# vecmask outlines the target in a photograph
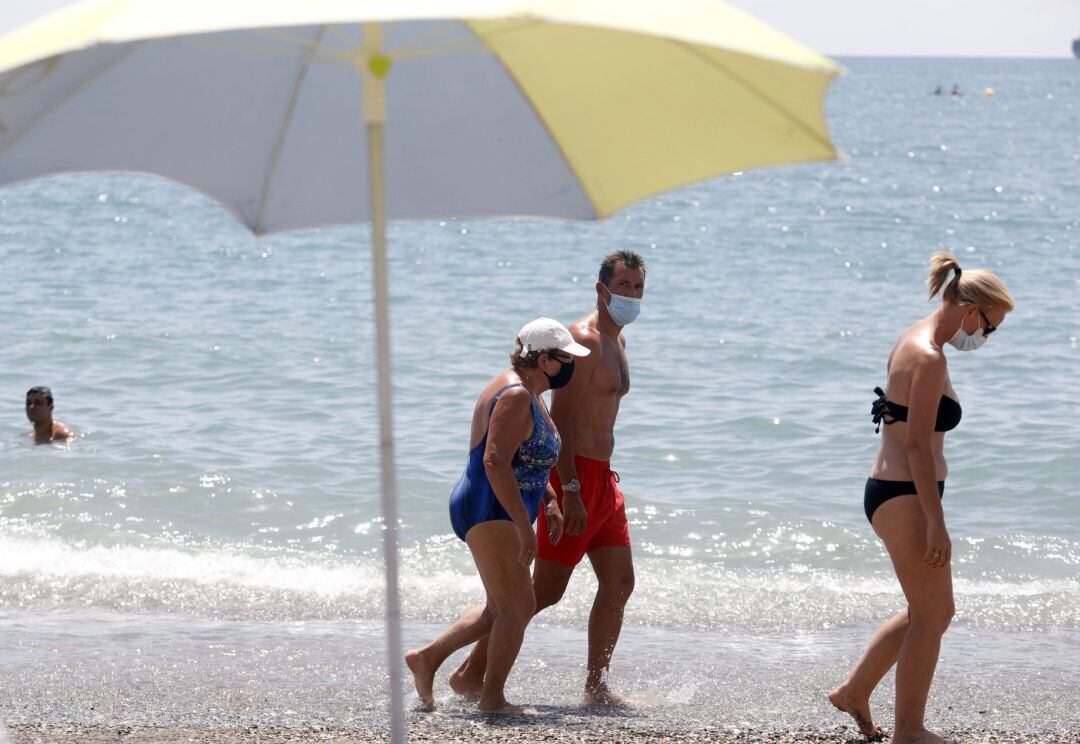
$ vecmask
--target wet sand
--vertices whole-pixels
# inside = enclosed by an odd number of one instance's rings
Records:
[[[656,744],[675,742],[703,742],[719,744],[780,744],[821,743],[856,744],[867,741],[851,728],[770,730],[732,729],[643,730],[636,726],[628,726],[616,719],[606,719],[585,725],[561,726],[531,722],[521,723],[508,721],[491,723],[476,721],[463,727],[415,723],[410,726],[407,740],[415,742],[458,742],[493,744],[504,742],[546,742],[582,744],[609,744],[613,742]],[[320,742],[387,742],[389,737],[385,731],[338,728],[295,728],[264,726],[174,726],[170,727],[50,724],[13,726],[8,733],[11,744],[102,744],[106,742],[173,744],[304,744]],[[1026,733],[990,730],[945,729],[940,732],[959,744],[1080,744],[1080,731],[1067,730]]]
[[[77,625],[66,615],[24,612],[8,622],[0,638],[0,721],[7,723],[11,744],[66,742],[215,742],[386,742],[387,701],[382,628],[379,622],[249,623],[187,619],[199,633],[195,639],[177,633],[176,622],[142,616],[80,615]],[[849,718],[830,706],[824,695],[845,674],[872,629],[861,627],[792,636],[752,636],[666,628],[629,627],[624,630],[626,650],[612,676],[615,687],[638,706],[623,712],[581,706],[583,629],[540,622],[526,641],[507,690],[509,699],[532,707],[534,716],[493,718],[478,715],[474,705],[451,693],[446,677],[464,655],[448,660],[436,677],[437,713],[419,713],[416,693],[406,690],[410,742],[548,742],[578,744],[609,742],[854,743],[862,741]],[[1080,673],[1072,662],[1080,645],[1075,633],[993,634],[959,625],[949,636],[927,710],[928,724],[958,742],[1080,744]],[[875,720],[886,729],[892,725],[894,689],[890,675],[871,699]],[[442,623],[411,621],[406,624],[406,645],[414,647],[443,628]]]

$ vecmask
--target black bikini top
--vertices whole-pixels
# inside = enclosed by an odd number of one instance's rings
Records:
[[[908,417],[908,407],[897,404],[887,400],[884,392],[879,386],[873,390],[879,397],[872,403],[872,411],[873,423],[877,424],[875,432],[880,432],[881,423],[890,425],[898,421],[906,422]],[[956,428],[962,418],[962,409],[959,402],[943,394],[937,411],[935,426],[935,432],[946,432]]]

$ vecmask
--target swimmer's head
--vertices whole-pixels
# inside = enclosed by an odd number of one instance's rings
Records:
[[[26,413],[27,417],[31,422],[46,421],[51,417],[54,405],[54,401],[50,388],[43,386],[36,386],[27,391],[26,396]]]

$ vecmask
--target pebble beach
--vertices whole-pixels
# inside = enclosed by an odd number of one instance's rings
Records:
[[[705,728],[685,731],[641,728],[613,721],[572,722],[560,717],[554,720],[542,714],[535,721],[486,723],[478,720],[455,726],[432,726],[428,724],[413,724],[408,731],[408,740],[414,742],[461,742],[467,744],[497,744],[517,742],[546,742],[552,744],[673,744],[681,742],[700,742],[704,744],[858,744],[868,740],[848,728],[776,730],[715,729]],[[373,744],[390,740],[385,731],[324,728],[289,728],[252,726],[172,727],[82,726],[68,725],[28,726],[13,727],[9,733],[11,744],[101,744],[120,742],[127,744]],[[940,733],[955,744],[1074,744],[1080,741],[1080,732],[1047,730],[1039,733],[1023,733],[1000,730],[944,729]]]

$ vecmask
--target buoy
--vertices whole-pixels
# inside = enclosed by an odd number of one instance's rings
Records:
[[[988,86],[984,91],[984,97],[991,98],[996,96],[996,92],[994,88]]]

